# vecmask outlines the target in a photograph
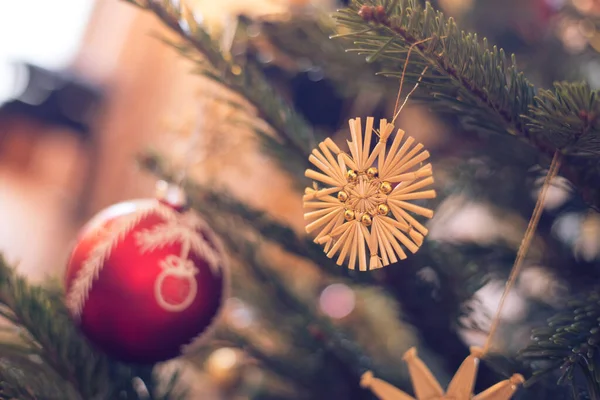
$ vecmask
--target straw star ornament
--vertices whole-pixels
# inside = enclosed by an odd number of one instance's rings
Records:
[[[426,365],[418,357],[416,349],[412,348],[405,353],[404,358],[408,365],[411,379],[416,399],[386,382],[373,377],[371,372],[365,373],[361,380],[361,386],[370,390],[381,400],[510,400],[520,385],[524,382],[524,378],[519,374],[515,374],[510,378],[498,383],[477,395],[473,396],[473,389],[479,362],[483,352],[481,348],[473,347],[470,354],[460,366],[445,392]]]
[[[388,141],[395,127],[382,118],[378,131],[374,130],[374,118],[368,117],[363,135],[361,118],[349,120],[352,141],[348,141],[350,154],[344,152],[329,138],[319,144],[309,157],[309,161],[321,171],[307,169],[305,175],[315,181],[314,188],[307,188],[303,198],[307,233],[318,232],[314,242],[321,244],[329,258],[337,256],[337,264],[341,265],[347,260],[349,269],[355,269],[357,264],[361,271],[380,268],[408,257],[404,249],[416,254],[428,231],[411,213],[429,218],[433,217],[433,211],[410,202],[411,200],[430,199],[436,196],[435,190],[421,190],[433,184],[432,165],[422,163],[429,158],[429,153],[410,136],[403,141],[405,132],[399,129],[388,150]],[[374,133],[379,140],[371,151]],[[327,186],[319,189],[318,183]]]

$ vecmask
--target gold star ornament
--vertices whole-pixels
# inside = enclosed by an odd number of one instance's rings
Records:
[[[371,372],[366,372],[361,378],[361,387],[369,389],[381,400],[510,400],[520,385],[524,382],[524,378],[519,374],[515,374],[510,378],[500,382],[477,395],[473,396],[473,389],[478,367],[479,361],[483,353],[481,349],[473,347],[470,354],[460,366],[445,392],[428,368],[418,356],[416,349],[412,348],[406,352],[403,359],[407,362],[412,383],[416,398],[412,397],[388,383],[374,377]]]
[[[411,214],[430,218],[434,215],[432,210],[410,202],[414,200],[429,199],[436,197],[435,190],[421,190],[433,184],[432,165],[422,163],[429,158],[429,153],[411,137],[404,138],[405,131],[398,130],[388,150],[388,141],[395,127],[384,119],[380,121],[379,130],[374,130],[374,118],[368,117],[363,135],[361,118],[351,119],[349,123],[352,141],[348,141],[349,153],[344,152],[329,138],[319,144],[308,159],[319,170],[307,169],[305,175],[315,181],[312,188],[307,188],[303,198],[307,233],[317,232],[315,242],[321,244],[329,258],[337,256],[337,264],[342,265],[346,260],[349,269],[355,269],[357,264],[361,271],[380,268],[407,257],[405,249],[416,254],[429,230]]]

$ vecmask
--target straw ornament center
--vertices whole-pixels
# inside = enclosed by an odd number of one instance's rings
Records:
[[[378,206],[387,202],[387,195],[381,191],[381,181],[375,176],[370,176],[366,173],[357,173],[357,179],[353,181],[349,181],[342,191],[338,192],[338,199],[343,202],[342,199],[345,199],[346,208],[354,211],[359,218],[365,213],[373,216],[378,214]]]
[[[307,188],[303,197],[307,232],[319,231],[314,241],[323,245],[328,258],[336,256],[338,266],[348,261],[348,268],[354,269],[357,264],[360,270],[380,268],[406,258],[405,248],[412,253],[417,252],[429,230],[411,214],[432,218],[433,211],[410,201],[435,198],[435,190],[420,190],[433,184],[432,165],[422,163],[429,158],[429,153],[411,137],[404,138],[404,131],[398,130],[388,149],[388,140],[394,132],[394,126],[382,118],[378,132],[374,131],[374,118],[368,117],[363,131],[360,117],[349,121],[352,140],[348,142],[349,152],[344,152],[329,138],[319,144],[308,159],[319,170],[307,169],[305,175],[315,181],[314,186]]]

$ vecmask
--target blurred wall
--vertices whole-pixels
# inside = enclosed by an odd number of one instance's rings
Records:
[[[134,158],[139,151],[161,134],[161,118],[171,109],[177,109],[190,98],[184,90],[174,95],[174,87],[190,87],[192,78],[186,72],[185,62],[177,57],[175,52],[150,35],[154,33],[163,34],[168,33],[152,16],[122,2],[116,1],[104,1],[99,3],[93,16],[84,45],[74,67],[106,88],[107,92],[107,106],[97,126],[100,138],[101,156],[99,162],[101,169],[90,209],[96,210],[115,202],[135,197],[152,195],[154,180],[136,169]]]

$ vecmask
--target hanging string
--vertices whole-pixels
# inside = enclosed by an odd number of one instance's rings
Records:
[[[562,154],[557,150],[554,155],[547,174],[539,194],[533,213],[518,251],[515,261],[499,303],[496,313],[492,321],[490,329],[483,350],[483,355],[488,352],[500,322],[500,316],[509,293],[515,283],[524,263],[524,260],[530,247],[542,214],[548,190],[559,171],[562,160]]]
[[[557,150],[554,155],[540,192],[538,198],[523,239],[520,246],[512,269],[506,284],[488,334],[483,350],[483,354],[486,354],[489,350],[500,323],[500,316],[506,301],[509,293],[513,287],[524,263],[524,261],[530,247],[539,223],[545,203],[546,196],[549,188],[558,174],[562,160],[562,153]],[[428,65],[423,69],[415,85],[407,95],[401,105],[400,101],[406,73],[411,53],[416,46],[434,38],[432,37],[414,43],[409,47],[404,65],[394,109],[394,115],[391,123],[394,124],[397,118],[407,103],[410,97],[418,87],[424,75],[428,69]]]
[[[433,39],[433,37],[431,37],[414,43],[409,47],[400,80],[400,82],[395,105],[393,114],[393,118],[391,124],[393,125],[402,110],[407,103],[410,97],[418,87],[425,73],[430,67],[426,66],[421,73],[415,85],[407,95],[401,106],[400,103],[401,94],[403,89],[404,81],[411,54],[414,48],[418,45],[426,42]]]

